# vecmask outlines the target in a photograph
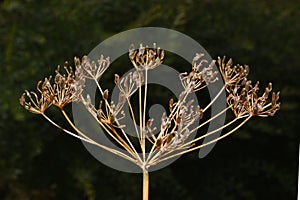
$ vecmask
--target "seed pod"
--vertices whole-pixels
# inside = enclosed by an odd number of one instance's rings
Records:
[[[103,99],[106,100],[108,99],[108,90],[106,89],[103,93]]]
[[[152,118],[148,119],[148,120],[146,124],[146,126],[151,127],[153,122],[153,118]]]
[[[273,108],[274,108],[277,100],[276,99],[276,95],[274,91],[272,94],[272,99],[271,103]]]
[[[80,59],[76,57],[74,59],[75,66],[78,67],[80,64]]]
[[[161,49],[160,54],[160,58],[159,56],[160,60],[163,60],[165,54],[163,49],[162,51]]]
[[[247,65],[245,65],[244,73],[247,77],[250,71],[250,67]]]
[[[272,89],[272,84],[271,81],[268,85],[268,88],[267,86],[269,93]]]
[[[269,93],[272,89],[272,83],[269,83],[268,87],[266,87],[265,91],[262,97],[265,99],[267,99],[269,95]]]
[[[100,101],[99,104],[99,109],[101,109],[103,102],[104,101]]]
[[[88,57],[86,55],[82,57],[82,59],[81,63],[83,63],[83,65],[86,61],[87,63]]]
[[[169,134],[166,139],[166,143],[169,144],[173,138],[174,137],[174,133],[170,134]]]
[[[156,148],[159,149],[161,148],[162,144],[162,139],[160,137],[158,140],[157,138],[156,144]]]
[[[181,120],[181,118],[179,117],[176,118],[176,123],[179,124],[180,124]]]
[[[203,111],[204,110],[199,107],[201,106],[196,107],[198,108],[199,118],[200,119],[204,118],[203,117],[203,113],[204,115]]]
[[[253,89],[256,91],[260,90],[259,89],[259,81],[257,81]]]
[[[226,68],[229,68],[227,67],[232,66],[233,62],[231,57],[226,64]],[[226,57],[224,55],[223,60],[224,63],[226,58]]]
[[[256,105],[253,107],[253,111],[254,115],[257,115],[258,113],[258,109]]]
[[[120,78],[118,74],[115,74],[115,79],[114,80],[115,84],[119,84],[120,80]]]
[[[250,85],[251,87],[251,80],[247,81],[245,84],[245,88],[243,88],[247,91],[249,91]]]
[[[68,67],[68,61],[65,61],[64,66],[64,67]]]
[[[102,120],[100,111],[97,111],[97,115],[96,116],[99,121],[102,122],[104,120]]]
[[[169,107],[171,113],[174,103],[174,99],[172,97],[169,101]]]
[[[111,114],[109,118],[111,123],[112,125],[115,121],[115,117],[112,115]]]

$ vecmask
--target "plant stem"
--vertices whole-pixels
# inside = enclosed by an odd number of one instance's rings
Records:
[[[147,170],[145,168],[143,171],[143,200],[148,200],[149,196],[149,175]]]
[[[142,123],[142,136],[141,140],[142,139],[143,159],[145,162],[146,158],[146,136],[144,131],[143,133],[143,131],[145,128],[145,123],[146,113],[146,109],[147,93],[147,86],[148,72],[146,68],[145,73],[145,82],[144,99],[143,112]]]

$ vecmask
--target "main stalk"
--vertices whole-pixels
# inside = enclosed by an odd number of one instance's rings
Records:
[[[143,200],[148,200],[149,198],[149,175],[147,170],[143,170]]]

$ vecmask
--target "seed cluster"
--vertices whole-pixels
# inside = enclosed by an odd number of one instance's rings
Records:
[[[110,59],[101,55],[97,62],[92,61],[85,55],[81,59],[74,57],[75,68],[70,67],[66,61],[64,66],[65,74],[61,74],[59,65],[55,73],[54,78],[50,77],[38,82],[36,92],[26,90],[20,98],[20,104],[27,110],[33,113],[43,115],[47,120],[67,133],[91,143],[133,162],[144,169],[176,156],[201,148],[227,136],[233,132],[254,116],[268,117],[273,116],[280,107],[279,98],[279,93],[271,93],[272,87],[270,82],[263,94],[259,96],[259,82],[253,85],[247,77],[249,73],[249,66],[233,65],[232,59],[218,57],[217,61],[209,61],[204,58],[204,54],[196,54],[192,61],[191,71],[180,73],[179,78],[184,88],[178,99],[169,99],[169,107],[160,119],[154,119],[147,117],[146,113],[147,101],[147,71],[158,67],[163,61],[165,52],[154,44],[152,48],[141,44],[137,50],[132,44],[129,49],[129,59],[136,70],[121,77],[116,74],[114,80],[119,91],[118,102],[109,102],[109,91],[102,88],[98,81],[103,74],[110,66]],[[197,105],[192,101],[188,100],[188,96],[192,93],[198,92],[217,81],[217,72],[221,75],[224,82],[223,90],[228,94],[226,99],[228,107],[223,112],[230,108],[236,117],[227,124],[218,128],[218,130],[242,120],[233,130],[206,144],[196,145],[199,140],[214,133],[214,131],[193,138],[189,137],[206,124],[216,119],[219,115],[213,116],[204,123],[196,124],[202,119],[209,107],[213,104],[214,100],[204,107]],[[82,103],[100,125],[109,135],[113,139],[127,151],[128,155],[110,147],[106,147],[97,143],[79,130],[67,116],[64,109],[67,105],[74,102]],[[62,128],[48,117],[44,112],[52,105],[58,107],[63,113],[67,120],[78,135]],[[94,81],[101,94],[101,99],[98,105],[93,105],[89,95],[83,95],[86,79]],[[126,125],[121,122],[126,117],[132,119],[136,134],[137,142],[133,142],[132,138],[128,138],[124,130]],[[136,111],[131,104],[131,95],[139,93],[139,105]],[[125,116],[124,108],[126,104],[130,107],[130,116]],[[152,125],[154,120],[161,121],[159,128]],[[136,112],[139,117],[136,119]],[[155,133],[159,129],[158,135]]]
[[[227,98],[227,102],[231,107],[236,117],[242,117],[251,115],[256,116],[263,116],[261,117],[273,116],[280,107],[279,98],[279,92],[277,93],[273,92],[272,95],[271,100],[268,102],[269,95],[272,89],[272,83],[269,83],[268,87],[266,87],[265,91],[262,96],[259,96],[259,82],[252,86],[252,81],[247,79],[249,72],[249,66],[233,65],[231,59],[225,64],[225,56],[221,59],[219,56],[218,60],[219,68],[225,82],[225,86],[228,93]]]

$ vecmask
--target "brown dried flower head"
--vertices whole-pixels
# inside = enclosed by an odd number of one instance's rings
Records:
[[[80,95],[82,91],[80,84],[76,83],[74,72],[72,68],[71,67],[67,68],[68,64],[66,61],[64,68],[67,73],[68,74],[61,74],[60,71],[60,66],[58,66],[56,72],[55,70],[56,75],[55,75],[53,80],[54,84],[51,84],[51,76],[49,79],[45,79],[44,83],[42,85],[42,93],[45,98],[51,99],[53,104],[60,108],[64,108],[67,105],[73,102],[77,102],[80,101]]]
[[[226,59],[225,55],[223,58],[218,57],[218,63],[220,71],[221,74],[225,83],[226,89],[229,92],[231,92],[231,88],[233,85],[233,87],[239,84],[243,84],[247,78],[249,71],[250,70],[248,65],[243,66],[238,64],[239,65],[233,65],[232,59],[229,59],[225,64]]]
[[[97,61],[97,63],[94,61],[91,62],[89,58],[87,56],[83,56],[81,60],[81,62],[79,58],[75,57],[74,60],[75,65],[76,69],[75,73],[76,77],[92,79],[96,79],[100,78],[110,65],[110,59],[111,58],[107,57],[105,59],[103,55],[100,55],[100,57]]]
[[[246,81],[245,85],[235,86],[232,92],[228,95],[227,99],[228,105],[232,105],[232,109],[234,113],[237,117],[250,116],[248,115],[255,116],[260,116],[262,117],[273,116],[280,107],[280,103],[278,102],[279,98],[279,92],[277,93],[273,92],[269,102],[269,95],[272,89],[272,83],[269,83],[268,87],[266,87],[264,94],[261,96],[258,95],[259,89],[259,81],[253,86],[251,85],[251,81]]]
[[[30,92],[26,90],[22,95],[19,100],[20,104],[21,105],[27,110],[35,114],[41,114],[50,106],[51,106],[52,101],[50,100],[52,99],[46,98],[41,94],[40,97],[34,92]],[[37,86],[37,87],[39,91],[39,83]]]
[[[149,48],[148,46],[144,47],[141,43],[139,49],[135,49],[134,45],[132,44],[129,49],[129,57],[132,63],[136,69],[144,70],[147,69],[152,69],[158,66],[162,63],[164,56],[164,50],[163,50],[158,47],[157,48],[155,43],[153,44],[153,48]]]
[[[177,99],[168,99],[169,106],[166,112],[158,119],[151,119],[147,114],[148,84],[148,71],[157,67],[162,63],[165,55],[163,50],[154,45],[150,48],[141,44],[137,50],[132,44],[129,49],[129,58],[136,71],[127,73],[121,77],[117,73],[113,79],[120,93],[115,103],[109,99],[110,92],[103,87],[99,79],[110,65],[110,59],[101,55],[97,62],[92,61],[85,55],[81,59],[74,57],[75,69],[70,68],[66,62],[64,68],[67,73],[61,74],[59,66],[55,72],[54,79],[50,76],[37,84],[38,95],[34,92],[25,91],[20,99],[20,104],[27,110],[33,113],[42,115],[50,122],[65,132],[75,137],[97,146],[130,161],[140,167],[144,172],[161,162],[204,147],[230,135],[243,125],[251,118],[255,116],[266,117],[274,115],[280,107],[279,98],[279,93],[271,93],[272,87],[271,82],[261,96],[259,92],[259,81],[254,86],[247,78],[249,71],[249,66],[233,65],[232,59],[226,60],[225,56],[222,58],[218,57],[217,62],[204,59],[204,54],[196,54],[192,61],[191,71],[181,73],[179,78],[184,88]],[[107,133],[109,137],[128,153],[106,146],[95,141],[76,127],[63,109],[72,102],[81,102],[87,110]],[[208,104],[204,106],[195,105],[194,101],[188,100],[191,93],[198,92],[217,81],[217,68],[224,82],[224,86]],[[46,116],[45,111],[51,105],[57,106],[76,133],[64,129]],[[197,135],[197,131],[226,112],[231,109],[234,114],[233,119],[226,124],[204,134]],[[227,95],[227,108],[203,122],[204,116],[208,110],[224,90]],[[95,83],[101,95],[101,100],[94,106],[88,93],[83,96],[86,78]],[[234,124],[236,127],[215,139],[200,145],[196,142]],[[132,118],[133,127],[132,131],[137,135],[134,140],[125,133],[125,124],[122,120]],[[137,104],[133,106],[131,96],[138,93]],[[129,116],[125,116],[125,107],[129,109]],[[153,121],[161,123],[154,125]]]
[[[66,62],[64,68],[66,73],[62,74],[58,65],[54,78],[50,77],[38,82],[37,87],[39,95],[34,92],[25,91],[20,98],[20,104],[27,110],[33,113],[42,115],[51,123],[66,133],[121,157],[137,165],[147,174],[150,167],[167,160],[204,147],[226,137],[234,132],[254,116],[266,117],[274,115],[280,107],[279,98],[279,92],[270,94],[272,89],[272,83],[267,86],[263,94],[259,96],[259,81],[254,86],[247,78],[249,71],[249,66],[233,65],[232,59],[226,60],[225,56],[216,60],[224,85],[213,99],[205,106],[200,106],[188,98],[191,93],[198,92],[218,80],[216,62],[204,59],[204,54],[196,54],[192,61],[191,71],[180,73],[179,78],[184,88],[177,99],[167,100],[170,108],[158,119],[152,119],[146,114],[147,110],[148,71],[157,67],[163,62],[165,52],[154,44],[152,48],[141,44],[137,50],[132,44],[129,49],[129,59],[135,68],[134,72],[128,73],[121,77],[117,73],[113,79],[119,91],[117,102],[110,101],[108,89],[103,88],[99,79],[110,65],[110,59],[101,55],[97,62],[92,61],[85,55],[81,59],[74,57],[75,71]],[[81,102],[87,110],[107,133],[111,140],[118,144],[127,153],[95,141],[75,126],[64,110],[65,106],[73,102]],[[52,120],[45,114],[45,110],[52,105],[57,106],[76,133],[66,130]],[[226,124],[204,134],[196,134],[201,128],[231,109],[234,115],[232,120]],[[227,108],[203,122],[204,116],[208,110],[224,90],[227,95]],[[83,95],[86,78],[95,83],[101,95],[101,99],[98,105],[93,105],[89,94]],[[212,140],[199,145],[197,142],[235,123],[235,128]],[[125,125],[121,120],[131,118],[136,136],[134,140],[125,133]],[[131,98],[134,93],[138,94],[138,103],[134,107]],[[125,116],[125,104],[129,110],[129,116]],[[157,127],[153,125],[154,120],[160,122]]]

